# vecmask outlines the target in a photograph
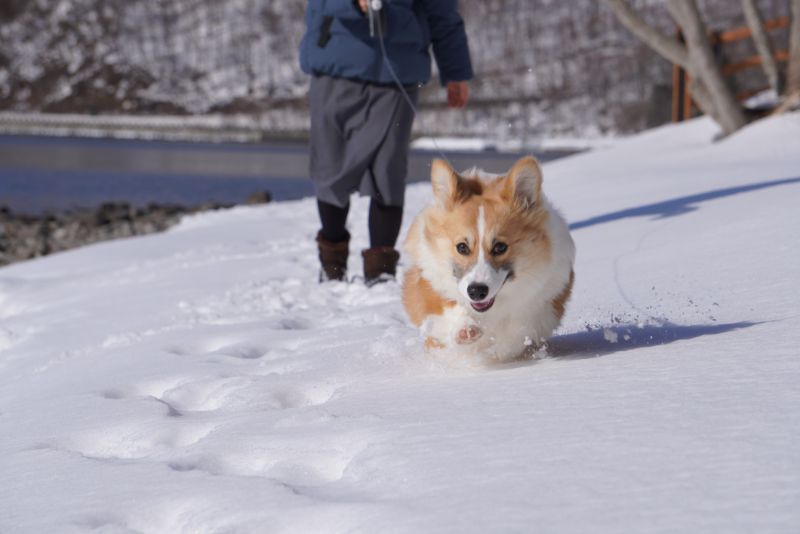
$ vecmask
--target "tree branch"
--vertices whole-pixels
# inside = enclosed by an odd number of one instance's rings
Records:
[[[781,81],[776,61],[773,55],[773,51],[771,45],[764,27],[763,19],[754,0],[741,0],[743,9],[747,23],[751,31],[753,41],[760,56],[762,61],[762,68],[770,86],[779,96],[781,92]]]
[[[689,55],[686,47],[674,39],[670,38],[651,26],[630,6],[626,0],[605,0],[616,15],[619,21],[630,31],[646,44],[668,60],[686,69],[689,65]]]
[[[732,133],[746,124],[747,119],[722,74],[709,41],[707,30],[695,0],[667,0],[666,4],[670,13],[681,26],[689,53],[689,65],[687,69],[693,77],[698,78],[707,92],[715,113],[711,115],[720,125],[726,135]]]
[[[787,73],[787,81],[785,89],[786,95],[790,95],[796,92],[800,91],[800,0],[790,0],[791,21],[790,30],[789,57]]]
[[[689,84],[689,88],[692,99],[702,111],[711,117],[716,121],[719,122],[717,110],[714,105],[714,100],[705,87],[697,78],[691,77]]]

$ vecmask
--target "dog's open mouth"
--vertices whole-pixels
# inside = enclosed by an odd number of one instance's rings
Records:
[[[494,298],[488,300],[480,302],[469,302],[474,310],[480,312],[484,312],[488,310],[493,306],[494,302]]]

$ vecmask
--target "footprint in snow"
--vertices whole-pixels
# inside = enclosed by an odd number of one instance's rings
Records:
[[[101,397],[111,400],[120,400],[126,398],[125,394],[122,390],[116,389],[107,389],[100,393]]]
[[[298,318],[281,318],[276,321],[271,327],[271,328],[279,330],[307,330],[311,328],[311,323],[306,320]]]
[[[76,434],[59,441],[57,445],[49,448],[75,453],[85,458],[99,461],[139,460],[157,456],[175,449],[184,449],[192,447],[204,439],[216,429],[217,425],[208,423],[200,424],[192,422],[186,422],[179,424],[165,425],[162,420],[154,419],[143,421],[131,421],[113,426],[107,426]]]
[[[246,390],[253,384],[253,379],[243,376],[221,376],[217,377],[208,377],[190,381],[166,390],[160,395],[153,397],[169,407],[172,412],[184,413],[193,412],[209,412],[218,410],[230,405],[232,400],[235,404],[240,404],[246,401]]]
[[[207,353],[206,356],[222,356],[244,360],[255,360],[260,359],[267,355],[270,351],[270,349],[261,345],[241,344],[235,344],[223,347]]]
[[[224,452],[203,453],[190,455],[165,462],[168,468],[179,473],[201,472],[216,476],[260,477],[272,479],[280,484],[298,490],[332,483],[342,479],[355,458],[368,447],[369,443],[360,433],[348,432],[336,434],[321,435],[312,440],[302,437],[278,434],[264,437],[246,444],[227,444]]]
[[[220,357],[244,360],[256,360],[261,359],[273,353],[273,349],[263,344],[256,344],[245,341],[232,343],[229,342],[221,343],[213,338],[204,342],[197,343],[190,345],[174,345],[170,346],[165,350],[170,354],[183,357]],[[302,327],[301,323],[296,324],[287,319],[286,328]]]

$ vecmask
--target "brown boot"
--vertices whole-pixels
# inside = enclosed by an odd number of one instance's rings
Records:
[[[364,276],[366,285],[371,286],[394,278],[396,274],[396,268],[400,255],[398,251],[391,247],[376,247],[361,251],[364,263]]]
[[[346,281],[347,264],[349,248],[349,233],[346,240],[339,242],[331,242],[323,239],[320,231],[317,236],[316,240],[318,245],[321,268],[319,279],[320,282],[335,280],[336,281]]]

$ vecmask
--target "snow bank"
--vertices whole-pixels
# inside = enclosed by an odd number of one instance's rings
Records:
[[[798,288],[800,160],[800,115],[793,114],[754,125],[720,143],[711,143],[716,129],[706,120],[661,128],[596,151],[545,165],[545,188],[571,221],[578,250],[576,285],[565,322],[542,358],[501,366],[430,358],[402,314],[398,285],[316,284],[315,209],[311,200],[237,209],[191,217],[167,234],[108,243],[0,269],[0,531],[7,532],[501,532],[795,532],[800,520],[800,392]],[[354,251],[365,246],[366,202],[355,199],[351,214]],[[430,198],[425,184],[409,188],[407,220]],[[358,254],[352,254],[351,272],[359,272]]]
[[[528,151],[532,152],[549,151],[577,151],[601,148],[608,148],[614,145],[618,138],[611,136],[602,136],[599,132],[592,136],[588,135],[584,137],[549,137],[522,139],[513,139],[491,140],[483,138],[468,137],[464,138],[454,137],[419,137],[412,142],[412,148],[433,151],[441,150],[452,151],[466,151],[470,152],[481,151],[497,151],[518,153]]]

